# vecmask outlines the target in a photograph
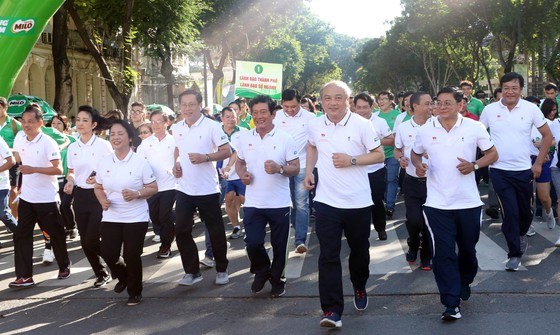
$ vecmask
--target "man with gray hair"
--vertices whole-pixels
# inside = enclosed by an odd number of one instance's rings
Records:
[[[331,81],[321,88],[321,98],[325,114],[309,123],[309,135],[307,153],[305,187],[309,190],[315,186],[315,178],[312,172],[315,165],[320,173],[321,179],[317,186],[316,195],[314,199],[316,211],[316,233],[320,244],[319,267],[319,290],[321,305],[324,315],[320,322],[321,327],[342,327],[341,317],[344,307],[344,303],[340,254],[342,234],[344,233],[351,251],[349,261],[349,270],[354,292],[354,305],[358,311],[366,310],[368,302],[366,286],[369,275],[369,239],[372,201],[368,178],[368,165],[384,162],[384,154],[378,137],[370,121],[350,112],[348,99],[351,92],[347,84],[340,81]]]

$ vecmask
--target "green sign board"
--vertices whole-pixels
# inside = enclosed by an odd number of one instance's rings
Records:
[[[0,0],[0,58],[3,63],[0,67],[0,96],[8,97],[15,81],[28,56],[44,28],[50,19],[62,4],[65,0]]]
[[[274,99],[281,100],[282,85],[282,74],[283,68],[282,64],[265,63],[259,62],[236,61],[236,70],[235,93],[236,96],[248,98],[252,98],[258,95],[269,95]]]

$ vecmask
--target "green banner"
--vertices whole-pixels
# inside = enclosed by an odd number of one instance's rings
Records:
[[[283,68],[282,64],[241,61],[236,61],[236,70],[235,95],[239,97],[252,98],[260,94],[268,95],[277,100],[281,100],[282,84],[282,74]]]
[[[0,96],[8,97],[15,81],[28,56],[44,28],[50,19],[62,4],[65,0],[0,0],[0,58],[3,64],[0,67]]]

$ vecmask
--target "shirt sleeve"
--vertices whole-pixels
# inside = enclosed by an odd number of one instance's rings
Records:
[[[293,138],[292,137],[288,137],[288,138],[285,149],[286,149],[285,153],[286,161],[287,162],[294,160],[300,157],[298,155],[298,150],[296,146],[296,144]]]
[[[20,133],[17,133],[14,139],[13,149],[15,152],[19,152],[21,149],[21,142],[23,137],[22,137]]]
[[[61,154],[58,146],[56,142],[53,140],[47,137],[47,139],[49,139],[48,143],[46,147],[47,152],[47,156],[48,156],[50,161],[57,160],[61,160]],[[46,136],[48,135],[44,135],[42,136]]]
[[[75,150],[75,145],[78,145],[73,143],[68,147],[67,153],[67,157],[66,162],[68,168],[70,169],[74,169],[73,160],[73,153]]]
[[[424,148],[421,135],[422,130],[422,126],[418,131],[416,135],[414,143],[412,149],[413,152],[419,155],[421,155],[425,152],[425,148]]]
[[[239,138],[237,142],[237,157],[242,160],[245,160],[243,151],[244,145],[245,140],[244,139],[247,135],[248,137],[247,133],[243,133]]]
[[[400,134],[401,134],[401,131],[398,130],[394,132],[394,137],[395,135],[394,142],[394,147],[398,149],[404,148],[403,147],[403,145]]]
[[[479,148],[483,151],[485,151],[493,147],[494,145],[491,139],[490,135],[486,130],[482,124],[477,124],[477,144]]]
[[[142,181],[144,185],[149,184],[155,181],[156,181],[156,179],[152,169],[150,165],[147,160],[144,160],[142,170]]]
[[[227,136],[222,129],[219,123],[215,122],[212,129],[212,139],[216,147],[219,147],[225,144],[229,143],[228,137]]]
[[[486,127],[484,128],[489,128],[489,124],[488,113],[489,108],[485,108],[483,111],[485,110],[487,112],[482,112],[480,116],[479,121],[480,122]]]
[[[8,145],[3,138],[0,137],[0,154],[1,158],[5,159],[13,156],[13,155]]]
[[[533,123],[536,128],[540,128],[541,127],[546,123],[544,115],[536,105],[535,108],[532,108],[532,115]]]
[[[379,137],[376,132],[374,128],[372,123],[368,121],[367,120],[364,124],[362,132],[362,142],[366,148],[368,152],[373,150],[381,146],[381,143]]]
[[[308,136],[308,141],[311,145],[316,146],[316,140],[314,136],[315,134],[313,130],[314,128],[314,124],[317,122],[325,122],[321,119],[325,116],[322,116],[317,119],[312,120],[309,124],[307,128]]]

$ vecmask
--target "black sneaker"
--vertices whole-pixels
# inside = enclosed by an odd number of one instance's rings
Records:
[[[460,298],[461,300],[466,301],[470,298],[471,293],[471,289],[470,286],[466,285],[462,285],[460,291]]]
[[[265,276],[261,276],[255,275],[254,281],[253,282],[251,286],[251,289],[254,294],[256,294],[263,290],[264,287],[269,278]]]
[[[275,298],[283,296],[286,293],[285,288],[285,283],[280,283],[282,284],[276,284],[272,286],[271,295],[272,298]]]
[[[109,275],[103,276],[105,275],[100,275],[94,283],[94,287],[101,287],[105,285],[111,281],[111,277]]]
[[[362,311],[366,309],[368,305],[368,299],[367,292],[364,290],[360,290],[356,289],[355,291],[354,289],[354,305],[355,307],[358,311]]]
[[[443,314],[442,313],[441,319],[445,321],[454,321],[459,319],[462,317],[460,311],[459,307],[447,307]]]
[[[342,323],[340,315],[338,313],[330,312],[325,312],[320,322],[320,326],[322,327],[333,328],[340,328],[342,327]]]
[[[160,258],[159,259],[163,258],[167,258],[171,257],[172,254],[170,250],[170,247],[161,247],[158,251],[156,255],[156,258]]]
[[[415,252],[409,250],[406,254],[406,256],[405,254],[406,260],[410,265],[414,264],[417,259],[417,255],[418,253],[417,251]]]
[[[120,293],[124,291],[126,289],[127,285],[126,283],[119,281],[118,282],[115,286],[114,289],[115,294],[116,293]]]
[[[63,270],[59,270],[58,277],[56,278],[60,279],[64,279],[68,278],[71,274],[70,267],[68,267]]]
[[[485,210],[486,215],[490,217],[490,218],[495,220],[499,219],[499,210],[495,208],[491,207]]]
[[[134,306],[138,305],[141,301],[142,299],[142,295],[139,294],[139,295],[132,296],[128,298],[127,305],[130,306]]]
[[[380,231],[382,232],[378,232],[378,236],[379,240],[383,241],[387,240],[387,235],[386,231]]]
[[[388,219],[392,219],[394,210],[392,209],[386,209],[386,218]]]

